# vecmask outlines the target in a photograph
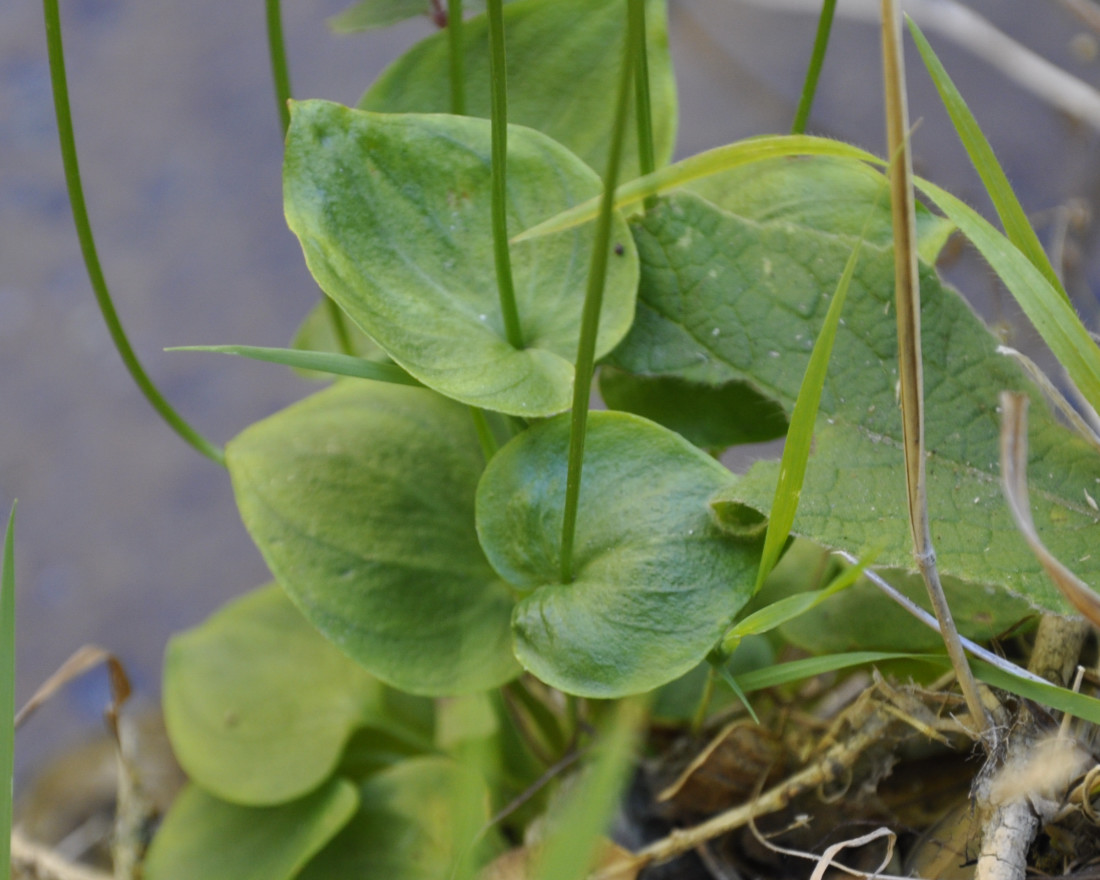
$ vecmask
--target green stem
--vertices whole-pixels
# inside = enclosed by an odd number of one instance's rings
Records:
[[[470,410],[474,423],[479,442],[486,462],[490,461],[495,454],[499,447],[495,437],[489,425],[484,411],[471,405]]]
[[[824,0],[806,78],[791,130],[791,134],[801,134],[805,132],[813,102],[830,35],[837,0]]]
[[[60,18],[57,0],[43,0],[50,73],[65,177],[76,229],[86,268],[97,302],[114,344],[131,376],[148,401],[167,423],[192,447],[215,462],[225,465],[224,452],[193,429],[166,401],[141,367],[118,318],[99,262],[82,189],[65,70]]]
[[[290,116],[288,103],[292,94],[282,26],[280,0],[266,0],[266,20],[270,59],[278,111],[282,133],[285,136],[290,124]]]
[[[326,294],[323,294],[324,307],[333,333],[334,339],[338,347],[339,353],[354,356],[355,353],[344,313],[333,299]]]
[[[631,35],[636,41],[634,53],[635,99],[638,144],[639,170],[642,177],[655,171],[655,157],[649,77],[645,14],[645,0],[629,0],[629,13],[639,24],[631,29]],[[647,211],[655,206],[657,197],[653,195],[647,197],[644,204]]]
[[[490,46],[492,169],[492,218],[495,264],[501,310],[508,342],[516,349],[521,349],[524,345],[517,307],[510,259],[506,211],[507,185],[507,97],[506,64],[503,25],[502,0],[487,0]]]
[[[625,44],[615,119],[596,228],[583,312],[575,373],[566,489],[561,542],[561,581],[570,584],[573,579],[573,551],[581,481],[589,396],[594,367],[595,348],[609,252],[611,223],[630,98],[630,91],[637,40],[634,35],[641,24],[636,15],[629,15],[631,32]],[[627,7],[633,12],[635,3]]]
[[[281,18],[281,0],[266,0],[266,21],[270,60],[277,107],[282,135],[285,137],[290,125],[290,114],[289,103],[292,97],[292,91]],[[340,353],[350,355],[354,354],[349,331],[344,313],[332,299],[325,294],[324,299],[326,312]]]
[[[448,0],[448,37],[450,70],[451,114],[466,115],[465,80],[465,58],[463,36],[464,25],[462,0]]]

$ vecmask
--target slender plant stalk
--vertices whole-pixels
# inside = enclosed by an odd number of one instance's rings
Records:
[[[486,418],[484,411],[476,407],[469,407],[479,442],[486,462],[492,459],[498,449],[498,445]]]
[[[142,368],[120,322],[101,268],[87,211],[81,181],[66,78],[60,18],[57,0],[43,0],[50,73],[65,177],[76,229],[88,276],[101,312],[115,346],[132,378],[152,406],[178,435],[199,452],[217,463],[224,465],[224,452],[193,429],[168,403]]]
[[[635,109],[638,143],[639,169],[641,177],[650,174],[655,170],[655,155],[648,61],[647,30],[645,16],[645,0],[629,0],[630,14],[639,22],[638,26],[632,29],[629,37],[636,41],[634,52]],[[649,210],[656,205],[656,195],[651,195],[645,199],[645,208]]]
[[[492,222],[496,273],[501,310],[508,342],[516,349],[523,349],[523,340],[516,300],[510,259],[506,210],[507,188],[507,78],[503,23],[502,0],[487,0],[490,47],[492,170]]]
[[[266,21],[269,52],[278,115],[282,134],[285,139],[290,123],[289,103],[292,97],[292,91],[281,17],[281,0],[266,0]],[[328,295],[323,295],[324,308],[339,350],[342,354],[353,355],[354,351],[344,314],[337,304]]]
[[[802,91],[791,130],[791,134],[801,134],[805,132],[814,99],[830,36],[837,0],[823,0],[822,9],[818,24],[813,48]]]
[[[466,115],[465,76],[465,58],[463,37],[464,25],[462,0],[448,0],[448,16],[447,23],[450,72],[451,113],[455,115]]]
[[[284,137],[290,125],[290,116],[288,103],[292,94],[281,17],[281,0],[266,0],[266,21],[270,60],[280,123]]]
[[[607,268],[611,223],[631,92],[632,73],[638,41],[635,35],[643,24],[633,12],[639,4],[632,3],[628,6],[630,33],[625,43],[618,97],[603,191],[596,223],[594,242],[588,276],[575,371],[567,478],[561,542],[561,581],[570,584],[574,578],[573,553],[581,480],[589,397],[594,367],[595,348]]]
[[[3,787],[0,791],[0,880],[9,880],[11,873],[11,835],[13,819],[12,785],[14,770],[14,724],[15,610],[14,531],[16,506],[14,502],[9,516],[4,542],[2,562],[0,562],[0,777]]]
[[[909,517],[916,561],[924,579],[947,651],[969,709],[983,736],[989,731],[989,719],[964,653],[961,641],[940,582],[929,523],[926,485],[919,285],[912,167],[908,139],[909,124],[904,78],[900,19],[896,0],[882,0],[882,27],[888,145],[891,160],[889,168],[894,236],[895,282],[899,354],[900,389]]]

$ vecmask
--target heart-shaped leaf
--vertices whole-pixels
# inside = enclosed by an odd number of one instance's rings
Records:
[[[501,576],[527,594],[518,604],[514,618],[516,654],[522,664],[545,682],[571,693],[596,697],[616,697],[648,690],[682,675],[706,655],[750,593],[759,548],[723,537],[710,518],[708,499],[735,478],[720,464],[676,434],[646,420],[625,413],[593,412],[589,416],[574,558],[576,577],[571,584],[561,584],[559,558],[570,426],[567,416],[550,420],[518,436],[492,459],[479,486],[477,500],[478,532],[487,556]]]
[[[287,220],[301,242],[308,265],[320,285],[395,361],[423,383],[452,398],[486,409],[524,416],[547,416],[569,406],[592,234],[584,227],[511,248],[512,267],[524,346],[518,350],[507,343],[497,295],[490,216],[490,126],[488,120],[436,115],[365,113],[319,100],[294,104],[283,175]],[[529,128],[509,128],[508,223],[517,232],[601,191],[599,177],[561,145]],[[625,334],[633,317],[637,277],[636,255],[625,223],[616,212],[596,355],[607,353]]]
[[[163,708],[174,752],[191,779],[221,799],[250,806],[287,802],[313,789],[332,773],[352,732],[367,725],[409,742],[417,740],[430,747],[430,730],[413,731],[387,711],[385,687],[326,640],[302,616],[280,588],[272,584],[231,603],[200,626],[173,638],[166,651]]]
[[[514,600],[480,552],[474,527],[474,497],[484,460],[469,410],[425,389],[346,380],[248,428],[227,446],[227,461],[242,519],[281,585],[318,629],[381,680],[416,694],[436,695],[479,690],[501,684],[519,672],[510,650],[509,620]]]
[[[621,0],[522,0],[504,10],[503,20],[507,55],[508,118],[511,122],[537,129],[558,141],[602,174],[606,167],[623,44],[627,29],[627,11]],[[449,34],[440,32],[419,43],[387,69],[363,96],[359,105],[362,109],[387,112],[451,112]],[[648,0],[646,6],[647,54],[656,166],[667,164],[674,147],[677,110],[676,91],[668,45],[667,9],[664,0]],[[487,20],[483,14],[463,23],[466,113],[487,118],[490,114],[490,83]],[[628,138],[623,146],[621,180],[628,180],[640,174],[636,138]],[[583,71],[578,71],[578,59],[584,59]],[[635,122],[628,119],[628,131],[633,131]]]
[[[245,807],[221,801],[194,785],[188,786],[177,798],[155,837],[143,866],[144,880],[289,880],[352,819],[359,801],[355,785],[341,779],[334,779],[321,788],[306,796],[282,805],[265,807]]]

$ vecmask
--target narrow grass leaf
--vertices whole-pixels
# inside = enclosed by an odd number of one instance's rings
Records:
[[[901,660],[917,661],[945,669],[950,668],[950,660],[943,654],[859,651],[818,656],[776,665],[737,676],[735,680],[745,693],[799,681],[819,675],[869,664]],[[968,661],[975,676],[984,683],[1093,723],[1100,723],[1100,700],[1050,684],[1038,682],[1011,674],[985,661],[972,658]]]
[[[788,596],[771,603],[738,622],[723,639],[722,646],[723,653],[730,654],[745,636],[766,633],[804,614],[819,605],[833,595],[853,585],[862,575],[866,567],[872,563],[873,557],[862,558],[857,565],[847,567],[822,589]]]
[[[169,348],[165,351],[195,351],[231,354],[256,360],[280,364],[298,369],[315,371],[330,374],[419,387],[420,383],[399,366],[331,352],[309,351],[292,349],[231,345],[215,345],[211,346],[186,346]]]
[[[557,812],[557,822],[551,826],[552,832],[537,859],[537,867],[530,875],[538,880],[581,880],[591,868],[620,798],[633,755],[633,744],[638,732],[643,728],[648,712],[645,700],[640,698],[620,702],[603,730],[596,756],[580,783]]]
[[[869,152],[837,140],[805,135],[783,135],[758,137],[726,145],[695,155],[624,184],[615,192],[615,207],[621,209],[632,208],[649,197],[660,194],[716,173],[767,159],[799,155],[823,155],[843,157],[883,165],[883,161]],[[599,197],[594,197],[529,228],[512,239],[514,243],[570,229],[596,218],[599,208]]]
[[[1008,288],[1083,396],[1094,409],[1100,409],[1100,350],[1070,304],[1021,251],[975,211],[953,195],[929,182],[917,180],[917,185],[958,227],[975,246]]]
[[[1009,239],[1031,262],[1068,303],[1068,297],[992,149],[965,101],[921,31],[912,20],[907,18],[910,32],[959,136],[986,188]]]
[[[812,443],[815,423],[839,321],[862,246],[862,238],[853,249],[838,283],[823,324],[816,341],[794,406],[781,460],[778,480],[754,591],[758,592],[778,560],[794,522]]]
[[[7,880],[10,876],[10,854],[12,819],[12,782],[14,770],[14,713],[15,615],[14,532],[16,506],[13,502],[4,539],[3,561],[0,565],[0,785],[4,786],[0,792],[0,880]]]

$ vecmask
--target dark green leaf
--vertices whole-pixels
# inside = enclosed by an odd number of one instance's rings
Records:
[[[717,387],[689,382],[674,376],[639,376],[606,366],[599,371],[599,384],[601,395],[609,408],[635,413],[676,431],[697,446],[706,449],[720,449],[733,445],[768,441],[784,435],[787,427],[786,417],[781,407],[743,382],[731,382]]]
[[[575,582],[561,585],[559,559],[569,426],[567,416],[550,420],[520,435],[494,457],[483,476],[477,499],[478,531],[489,559],[503,578],[528,594],[517,606],[514,621],[517,654],[522,664],[542,680],[567,692],[594,697],[613,697],[645,691],[678,677],[703,659],[749,595],[759,548],[723,538],[710,519],[707,500],[734,479],[720,464],[677,435],[643,419],[623,413],[592,412],[589,423],[575,547]]]

